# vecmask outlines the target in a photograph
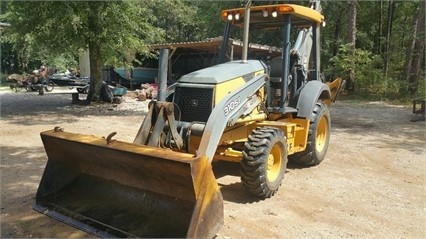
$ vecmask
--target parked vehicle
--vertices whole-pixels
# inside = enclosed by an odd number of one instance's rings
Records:
[[[47,78],[39,74],[38,73],[37,75],[38,71],[35,71],[27,77],[16,79],[18,78],[9,78],[9,80],[13,82],[10,85],[10,89],[15,92],[18,92],[25,88],[28,91],[39,91],[41,86],[42,88],[43,86],[43,90],[47,92],[51,92],[54,88],[54,84]]]
[[[155,83],[155,79],[157,78],[158,74],[158,70],[159,69],[155,68],[137,67],[128,72],[131,74],[128,76],[126,76],[126,70],[123,68],[118,68],[114,69],[114,72],[119,75],[118,82],[119,84],[129,88],[132,84],[138,88],[143,84],[150,83]],[[132,82],[129,81],[132,80]]]
[[[87,93],[89,89],[90,78],[88,77],[81,77],[77,75],[69,73],[56,73],[50,76],[50,81],[52,81],[55,85],[62,86],[67,86],[71,89],[75,87],[79,93]]]
[[[54,88],[54,84],[46,77],[42,75],[36,73],[29,76],[29,77],[26,81],[27,85],[26,87],[27,91],[40,91],[40,87],[43,87],[44,91],[49,92],[51,92]]]
[[[8,76],[8,81],[11,82],[10,85],[10,89],[14,92],[18,92],[22,90],[23,88],[28,89],[27,85],[28,85],[26,76],[24,75],[16,74],[12,74]]]

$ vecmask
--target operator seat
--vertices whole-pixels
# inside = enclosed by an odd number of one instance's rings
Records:
[[[279,86],[282,81],[283,62],[283,58],[281,57],[275,57],[271,60],[270,67],[270,79],[272,86],[277,87]]]
[[[283,70],[283,59],[280,55],[280,57],[275,57],[271,60],[270,65],[270,91],[276,96],[274,97],[279,97],[280,94],[281,96],[281,89]],[[293,54],[290,54],[290,64],[289,71],[290,69],[288,83],[289,97],[294,95],[296,89],[294,89],[294,77],[298,77],[296,76],[291,74],[291,73],[296,66],[295,65],[298,60],[298,56],[297,52],[293,51]]]
[[[272,83],[277,84],[281,83],[282,81],[283,63],[283,59],[280,55],[280,57],[275,57],[271,60],[270,67],[270,79]],[[290,68],[289,66],[290,73],[298,59],[298,55],[296,54],[291,54],[290,57]]]

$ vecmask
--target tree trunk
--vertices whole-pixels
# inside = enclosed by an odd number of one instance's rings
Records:
[[[356,0],[350,0],[349,21],[348,42],[351,46],[351,56],[350,56],[352,60],[352,67],[348,69],[349,77],[348,76],[348,81],[346,86],[348,91],[350,92],[354,92],[355,90],[355,52],[356,36],[357,28],[356,30],[357,11],[356,7],[357,3]]]
[[[378,19],[378,25],[376,35],[375,48],[374,46],[375,52],[376,54],[380,55],[382,52],[382,48],[381,44],[382,44],[381,40],[382,36],[382,18],[383,4],[383,0],[380,0],[378,3],[379,10],[378,11],[379,14]]]
[[[352,44],[355,49],[356,36],[357,30],[356,28],[357,12],[356,6],[357,4],[356,0],[350,0],[349,21],[349,28],[348,35],[347,40],[348,38],[348,43]]]
[[[409,80],[409,91],[411,95],[415,96],[418,90],[419,79],[425,79],[420,75],[422,74],[421,69],[422,62],[424,61],[425,43],[425,14],[426,6],[425,8],[426,2],[424,1],[420,1],[420,5],[418,17],[418,22],[416,31],[417,35],[415,39],[415,43],[412,62],[411,72]]]
[[[102,68],[103,64],[102,49],[100,43],[96,41],[89,39],[89,51],[90,73],[90,86],[88,94],[86,99],[86,103],[90,104],[89,103],[100,99],[100,93],[102,85]],[[89,30],[95,35],[99,35],[100,27],[99,18],[97,17],[101,14],[100,5],[102,5],[97,2],[89,2],[90,9],[88,19],[88,26]]]
[[[333,45],[332,56],[336,56],[338,52],[339,48],[339,40],[341,32],[342,26],[341,24],[342,18],[345,15],[343,14],[338,14],[338,13],[343,12],[342,6],[339,2],[335,2],[334,4],[338,4],[337,8],[337,14],[334,16],[336,16],[334,32],[334,38]]]
[[[406,53],[402,75],[401,80],[405,82],[409,82],[411,69],[412,64],[413,54],[415,50],[415,46],[417,33],[417,27],[419,20],[419,16],[420,12],[418,11],[417,10],[417,14],[414,15],[412,20],[412,24],[411,24],[413,31],[410,44],[406,49]],[[404,90],[400,89],[400,93],[406,93],[406,87]]]
[[[385,78],[387,78],[389,69],[390,54],[391,48],[391,40],[392,32],[393,18],[396,2],[392,0],[390,0],[388,6],[388,19],[386,43],[385,55],[384,70],[384,74]]]
[[[100,98],[100,93],[102,85],[102,64],[103,66],[102,59],[101,55],[102,56],[100,47],[96,44],[90,44],[89,42],[89,50],[90,72],[90,86],[86,101],[88,103],[99,100]]]

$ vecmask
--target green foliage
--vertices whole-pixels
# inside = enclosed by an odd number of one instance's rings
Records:
[[[338,75],[345,79],[349,78],[349,69],[359,69],[359,66],[369,63],[372,60],[370,56],[371,54],[368,52],[357,49],[355,49],[355,57],[352,56],[352,44],[341,44],[339,50],[336,55],[329,60],[330,64],[328,67],[324,69],[324,73],[331,76]]]
[[[7,75],[5,74],[0,74],[0,84],[3,85],[6,81],[7,83]]]
[[[349,78],[349,69],[355,69],[355,82],[357,91],[361,93],[380,94],[382,90],[389,90],[389,84],[383,78],[381,73],[382,59],[368,51],[360,49],[355,49],[354,56],[352,53],[352,44],[344,44],[340,46],[337,55],[331,58],[330,61],[331,65],[325,69],[324,73],[332,78],[339,76],[344,80]]]
[[[366,50],[359,49],[355,49],[355,55],[352,55],[351,50],[351,44],[344,44],[340,46],[338,54],[330,59],[330,65],[325,69],[324,73],[330,78],[341,77],[346,81],[349,77],[349,69],[355,69],[355,82],[356,94],[365,97],[365,96],[374,97],[381,99],[394,99],[408,97],[408,95],[400,94],[404,92],[400,90],[406,87],[406,83],[399,80],[393,77],[384,77],[382,70],[384,63],[382,57]],[[420,82],[418,95],[424,97],[425,93],[425,81]]]
[[[348,29],[347,25],[348,17],[347,11],[349,6],[347,1],[323,1],[322,5],[324,14],[328,25],[322,31],[322,65],[325,71],[330,78],[339,76],[347,80],[349,69],[355,69],[355,84],[356,89],[355,94],[366,95],[379,95],[382,97],[405,97],[407,85],[407,82],[400,81],[404,66],[407,49],[413,41],[413,33],[414,29],[412,24],[413,18],[418,8],[419,1],[396,1],[393,17],[390,23],[388,17],[390,6],[389,1],[357,1],[357,39],[353,56],[349,45],[344,45],[347,41]],[[384,71],[386,58],[389,60],[387,76]],[[388,40],[388,31],[389,23],[392,26],[390,38]],[[419,89],[419,94],[425,90]],[[389,43],[389,51],[386,51]],[[423,81],[420,85],[424,85]]]
[[[415,97],[418,98],[426,98],[426,80],[424,77],[423,80],[419,82],[419,88],[418,92]]]
[[[215,37],[223,35],[224,22],[220,18],[221,11],[225,9],[236,8],[244,6],[245,0],[225,1],[221,1],[208,0],[204,1],[193,1],[189,3],[194,6],[198,9],[196,21],[200,24],[199,38],[203,39]]]
[[[196,41],[223,35],[223,23],[220,18],[221,9],[243,7],[246,0],[224,1],[207,0],[202,1],[168,0],[120,0],[114,1],[1,1],[2,12],[0,21],[12,24],[0,35],[2,56],[2,70],[17,71],[32,69],[39,66],[43,63],[53,65],[61,69],[75,65],[80,50],[86,50],[90,44],[95,44],[101,48],[98,57],[105,64],[118,66],[129,65],[128,59],[138,54],[138,59],[157,58],[156,54],[148,51],[148,45],[154,43]],[[326,74],[331,78],[338,76],[347,78],[349,69],[355,69],[356,92],[360,94],[389,95],[404,94],[407,83],[399,80],[402,74],[406,52],[412,41],[414,29],[412,23],[413,17],[418,10],[419,1],[396,1],[395,10],[392,20],[392,34],[389,40],[390,50],[386,52],[389,5],[389,1],[357,1],[357,39],[353,56],[347,44],[349,7],[348,1],[323,0],[321,4],[327,27],[321,29],[321,64]],[[250,39],[258,43],[270,45],[280,45],[280,35],[262,32]],[[284,3],[281,1],[253,1],[253,5]],[[418,95],[425,94],[425,82],[421,80]],[[386,77],[384,73],[385,59],[389,59],[389,69]],[[291,1],[290,3],[308,6],[309,1]],[[234,38],[242,39],[239,32],[234,30]]]
[[[164,0],[160,1],[154,0],[150,0],[150,13],[151,17],[147,20],[152,24],[160,28],[164,31],[164,41],[168,42],[172,42],[189,41],[199,38],[198,32],[200,31],[200,25],[197,20],[197,8],[186,3],[186,2],[178,0]]]
[[[79,50],[84,50],[88,48],[90,42],[101,47],[103,53],[99,56],[104,63],[110,64],[123,61],[124,53],[133,52],[148,53],[147,44],[157,42],[163,38],[162,30],[155,27],[148,22],[148,18],[152,15],[148,3],[153,4],[152,1],[124,1],[89,2],[77,1],[50,1],[8,2],[7,11],[1,15],[1,20],[11,24],[2,35],[2,42],[11,42],[23,60],[36,59],[48,64],[54,63],[54,61],[61,62],[68,61],[71,56],[77,57]],[[96,26],[90,25],[96,19]],[[65,59],[57,59],[64,55]]]
[[[54,57],[49,60],[50,65],[54,66],[56,70],[60,71],[64,71],[71,67],[74,68],[78,68],[78,58],[75,56],[76,55],[63,53],[59,55]]]

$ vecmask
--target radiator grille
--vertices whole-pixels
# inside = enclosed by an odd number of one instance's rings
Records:
[[[203,122],[207,122],[213,107],[213,88],[209,89],[203,88],[197,88],[177,87],[175,90],[174,102],[178,105],[181,111],[181,121],[190,122],[196,121]],[[176,119],[179,120],[179,118]]]

